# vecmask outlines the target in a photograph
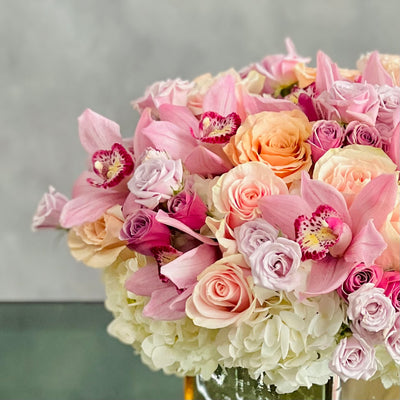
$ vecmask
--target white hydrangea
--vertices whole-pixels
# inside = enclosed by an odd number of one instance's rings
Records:
[[[257,288],[257,296],[263,306],[257,310],[252,319],[238,326],[230,327],[220,330],[217,337],[217,344],[218,350],[221,355],[220,362],[227,367],[243,367],[248,369],[250,376],[257,379],[264,373],[264,383],[277,385],[277,391],[283,393],[295,391],[300,385],[309,387],[313,384],[325,384],[332,374],[329,369],[328,364],[331,354],[336,345],[335,337],[345,319],[345,314],[339,296],[335,293],[305,300],[301,302],[291,293],[286,294],[269,290]]]
[[[383,385],[386,389],[390,388],[393,385],[398,385],[400,380],[400,364],[396,364],[392,357],[388,352],[383,344],[379,344],[381,345],[375,346],[376,357],[378,368],[377,372],[372,379],[380,377]]]
[[[141,355],[142,361],[152,369],[157,370],[161,369],[166,373],[181,376],[200,374],[208,379],[218,366],[218,353],[214,343],[217,330],[210,330],[195,326],[191,320],[187,318],[176,321],[157,321],[143,316],[143,309],[149,299],[145,297],[135,295],[127,291],[124,286],[128,277],[139,268],[146,264],[146,258],[138,254],[136,257],[125,260],[120,260],[105,269],[103,277],[107,296],[105,304],[106,308],[112,312],[115,318],[108,327],[109,334],[116,337],[124,343],[131,345]]]

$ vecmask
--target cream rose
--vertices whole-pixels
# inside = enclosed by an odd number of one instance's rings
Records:
[[[71,229],[68,235],[68,244],[71,253],[74,258],[90,267],[101,268],[111,265],[117,258],[120,253],[126,248],[126,242],[119,239],[119,235],[123,224],[123,218],[120,206],[114,206],[105,213],[101,218],[94,222],[89,222]]]
[[[326,153],[316,162],[313,174],[313,179],[321,180],[331,185],[341,192],[345,198],[349,207],[352,203],[354,198],[362,189],[367,184],[374,178],[382,174],[389,174],[396,173],[396,166],[390,158],[386,155],[382,149],[366,146],[353,144],[342,148],[331,149]]]
[[[251,288],[251,271],[247,266],[242,255],[235,254],[219,260],[204,270],[198,277],[198,282],[195,287],[191,296],[186,303],[186,314],[193,320],[194,324],[200,326],[210,329],[215,329],[225,327],[244,320],[248,318],[254,308],[254,299]]]
[[[212,190],[213,194],[213,201],[217,210],[227,216],[227,222],[231,228],[241,225],[243,222],[255,219],[261,215],[258,205],[258,201],[265,196],[277,194],[287,194],[288,190],[284,181],[276,176],[270,167],[260,162],[249,162],[237,166],[221,176]]]
[[[225,153],[234,165],[238,165],[252,161],[258,161],[270,166],[274,173],[288,183],[300,177],[302,169],[308,171],[311,166],[311,150],[310,146],[306,141],[309,137],[311,133],[311,125],[305,114],[298,110],[291,111],[271,112],[263,112],[253,115],[249,115],[242,125],[224,148]]]

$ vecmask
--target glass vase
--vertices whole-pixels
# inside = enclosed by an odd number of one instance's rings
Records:
[[[250,377],[246,369],[240,368],[233,368],[227,369],[219,367],[207,381],[198,376],[194,377],[186,377],[184,384],[184,400],[340,400],[340,387],[338,379],[332,379],[325,385],[314,385],[309,388],[301,387],[292,393],[282,394],[277,393],[276,388],[272,385],[265,385],[262,380],[255,380]]]

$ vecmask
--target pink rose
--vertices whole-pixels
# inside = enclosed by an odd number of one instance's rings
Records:
[[[323,120],[319,120],[313,124],[312,129],[312,134],[308,140],[308,142],[311,146],[312,156],[313,162],[315,162],[327,151],[332,148],[339,148],[343,144],[344,136],[344,130],[342,126],[336,121]]]
[[[340,341],[333,354],[332,359],[329,365],[330,369],[340,377],[343,381],[347,381],[349,379],[358,379],[368,380],[375,374],[377,367],[374,348],[368,345],[367,342],[357,335],[352,335],[354,336],[344,338]]]
[[[132,102],[132,106],[141,113],[146,108],[151,108],[153,113],[157,118],[159,107],[163,104],[169,104],[181,106],[187,106],[187,98],[188,94],[193,87],[193,83],[179,79],[174,80],[160,81],[156,82],[146,89],[144,96]]]
[[[391,87],[386,85],[382,85],[377,87],[377,91],[379,100],[379,108],[377,118],[376,125],[382,136],[382,139],[385,145],[389,143],[393,134],[394,128],[399,124],[400,120],[400,87]]]
[[[399,364],[400,362],[400,311],[396,315],[394,323],[390,330],[388,332],[385,339],[385,345],[387,350],[392,357],[395,362]]]
[[[352,321],[351,326],[353,332],[357,332],[361,337],[369,343],[374,344],[379,343],[383,338],[383,334],[386,329],[390,328],[394,320],[395,310],[391,303],[390,299],[384,294],[384,289],[375,287],[371,282],[363,285],[356,291],[350,294],[348,297],[349,304],[347,312],[348,317]]]
[[[170,232],[167,226],[159,222],[155,219],[156,215],[156,212],[146,209],[140,209],[135,213],[128,216],[123,225],[120,235],[120,239],[127,241],[129,248],[145,255],[151,255],[153,254],[151,250],[156,247],[166,246],[170,246]]]
[[[198,277],[198,281],[194,289],[191,297],[186,301],[186,314],[193,320],[194,324],[210,329],[222,328],[239,322],[248,318],[253,309],[254,302],[252,291],[249,282],[251,273],[244,260],[242,255],[236,254],[221,259],[217,261],[204,270]]]
[[[373,147],[382,148],[382,144],[381,135],[379,131],[374,127],[367,124],[356,121],[351,121],[348,125],[345,132],[346,138],[346,144],[355,144],[373,146]]]
[[[335,81],[332,86],[328,91],[322,92],[320,96],[316,99],[316,105],[321,115],[322,119],[332,120],[336,120],[344,123],[348,123],[354,120],[366,123],[370,125],[374,125],[377,117],[379,106],[379,101],[376,89],[372,85],[365,83],[356,83],[345,81]]]
[[[192,229],[197,230],[201,228],[205,223],[207,208],[201,199],[196,193],[192,193],[188,191],[182,191],[173,197],[169,199],[167,203],[168,211],[169,215],[174,218],[180,221]]]
[[[275,175],[270,167],[260,162],[257,161],[240,164],[221,176],[213,188],[213,199],[216,209],[223,214],[228,214],[229,219],[228,223],[230,227],[234,228],[240,225],[246,221],[253,220],[261,215],[258,205],[258,201],[265,196],[276,194],[287,194],[288,190],[286,185],[283,180]]]
[[[128,188],[135,197],[136,203],[140,204],[152,209],[156,207],[160,203],[172,197],[175,191],[179,190],[182,184],[183,174],[183,169],[181,160],[173,160],[168,158],[163,152],[155,152],[159,154],[152,154],[151,157],[146,159],[136,168],[132,177],[128,183]]]
[[[33,219],[31,227],[33,231],[40,229],[55,228],[61,228],[59,221],[62,209],[68,200],[66,196],[58,192],[57,193],[53,186],[49,186],[49,192],[44,194],[39,203]]]
[[[275,241],[278,237],[279,231],[265,220],[261,218],[254,219],[256,220],[246,222],[234,230],[234,234],[239,252],[243,255],[248,263],[249,258],[255,251],[261,245],[266,242],[271,242]]]
[[[385,271],[382,279],[378,286],[384,289],[385,295],[391,300],[392,304],[396,311],[400,311],[400,271]]]
[[[372,265],[367,267],[364,263],[360,263],[353,268],[346,279],[343,283],[341,287],[337,289],[338,293],[343,299],[347,301],[348,295],[356,291],[363,285],[367,283],[371,283],[377,286],[381,280],[383,275],[383,270],[380,266],[376,265]]]
[[[249,260],[255,284],[265,288],[279,291],[280,290],[291,291],[297,288],[302,282],[298,277],[298,272],[301,262],[302,255],[300,247],[298,243],[285,238],[279,237],[273,242],[266,242],[257,247],[254,252],[250,255]]]

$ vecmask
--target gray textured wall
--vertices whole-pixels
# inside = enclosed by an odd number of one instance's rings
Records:
[[[396,0],[317,1],[313,0],[231,0],[227,1],[207,0],[134,0],[128,1],[86,0],[36,0],[0,0],[0,70],[1,232],[0,249],[1,259],[0,300],[51,300],[82,299],[101,300],[104,295],[99,273],[75,262],[69,255],[64,238],[53,232],[41,232],[34,235],[30,232],[31,217],[42,194],[50,184],[68,195],[73,182],[85,165],[85,154],[80,146],[77,130],[77,118],[86,106],[118,122],[124,135],[132,135],[138,117],[130,107],[130,101],[140,96],[148,85],[156,80],[179,77],[189,79],[206,72],[216,73],[231,66],[239,68],[268,54],[284,51],[284,37],[291,36],[300,54],[314,57],[320,47],[342,66],[353,67],[359,54],[374,49],[390,53],[399,53],[399,19],[400,3]]]

